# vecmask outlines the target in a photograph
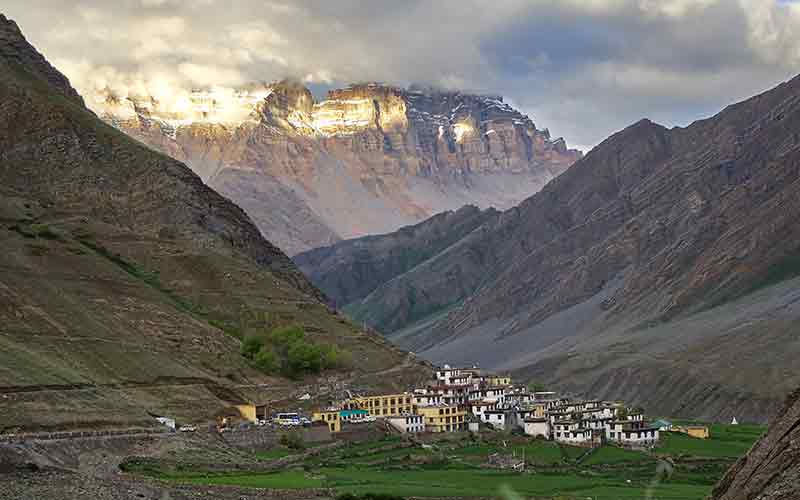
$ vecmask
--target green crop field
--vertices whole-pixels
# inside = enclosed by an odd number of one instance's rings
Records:
[[[255,453],[256,457],[263,460],[273,460],[282,458],[291,455],[292,451],[287,448],[283,447],[277,447],[269,450]]]
[[[331,488],[340,493],[396,495],[402,497],[491,497],[514,498],[514,494],[541,498],[576,499],[602,499],[703,500],[734,460],[745,453],[765,430],[762,426],[711,426],[712,438],[703,440],[673,433],[666,434],[660,447],[651,453],[608,446],[593,450],[560,445],[554,442],[507,436],[476,440],[466,438],[432,443],[423,447],[394,437],[330,449],[308,458],[300,456],[285,469],[275,472],[248,472],[239,470],[227,472],[176,471],[154,474],[162,479],[193,484],[226,485],[279,489]],[[526,462],[525,472],[488,467],[489,457],[496,454],[510,456]],[[262,461],[291,455],[289,450],[277,448],[257,455]]]
[[[580,464],[585,466],[611,464],[617,464],[627,462],[654,462],[653,458],[641,452],[612,446],[606,446],[596,450],[584,460]]]
[[[706,458],[737,458],[745,454],[765,430],[763,426],[747,425],[717,425],[710,426],[710,439],[693,438],[683,434],[672,432],[662,434],[660,445],[656,448],[656,453],[677,456],[683,455]]]

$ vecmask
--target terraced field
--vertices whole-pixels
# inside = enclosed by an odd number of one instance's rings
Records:
[[[426,444],[410,442],[395,436],[380,440],[342,446],[310,457],[298,456],[298,460],[285,467],[270,472],[238,470],[228,472],[193,470],[128,470],[156,476],[163,480],[200,485],[230,485],[274,489],[330,488],[341,494],[377,494],[422,497],[491,497],[517,494],[528,497],[570,499],[639,499],[682,500],[704,499],[728,467],[751,446],[763,431],[764,427],[714,425],[711,439],[701,440],[673,433],[666,433],[662,445],[651,453],[608,446],[594,450],[559,445],[552,442],[498,434],[474,439],[467,436],[453,436]],[[526,463],[524,472],[488,466],[491,456],[506,456]],[[257,454],[261,461],[290,457],[295,452],[281,447]]]

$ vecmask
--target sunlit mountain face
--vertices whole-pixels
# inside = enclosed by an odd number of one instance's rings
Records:
[[[285,107],[285,120],[296,133],[323,136],[349,135],[375,126],[385,130],[407,129],[410,119],[425,119],[425,115],[434,122],[439,140],[447,137],[460,144],[471,136],[481,133],[480,127],[460,100],[481,98],[489,108],[514,114],[514,124],[528,126],[535,130],[532,122],[495,96],[473,96],[456,93],[442,93],[443,99],[454,104],[449,109],[435,115],[414,106],[427,96],[421,91],[408,91],[395,87],[378,84],[368,84],[329,91],[327,98],[315,101],[308,89],[299,84],[283,81],[269,84],[256,84],[236,89],[219,86],[191,90],[167,88],[153,94],[130,91],[123,95],[107,87],[90,93],[88,103],[98,114],[113,120],[129,120],[140,116],[159,121],[175,129],[193,124],[220,124],[236,126],[246,123],[258,123],[270,97],[276,88],[293,88],[297,90],[290,101],[284,99],[278,104]],[[482,133],[489,135],[497,132],[490,128]]]
[[[233,89],[220,86],[189,90],[157,87],[146,93],[137,88],[100,88],[87,101],[101,118],[145,143],[187,163],[207,183],[239,204],[252,216],[266,237],[291,254],[352,237],[392,231],[447,210],[455,210],[467,204],[508,209],[539,189],[581,157],[581,152],[568,148],[563,138],[552,139],[548,130],[538,128],[530,118],[496,96],[429,89],[409,89],[378,83],[356,84],[328,91],[324,99],[315,99],[310,90],[301,83],[285,80]]]

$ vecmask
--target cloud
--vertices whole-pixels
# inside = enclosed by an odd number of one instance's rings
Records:
[[[684,124],[790,77],[800,68],[800,6],[795,2],[772,0],[501,0],[490,3],[482,0],[395,0],[317,2],[312,0],[240,0],[233,2],[206,0],[50,0],[5,0],[4,12],[17,20],[31,41],[65,72],[85,96],[99,86],[121,92],[167,91],[176,96],[195,87],[227,87],[294,76],[317,87],[375,80],[405,85],[414,83],[504,94],[542,125],[574,144],[595,144],[613,132],[645,116],[669,125]]]

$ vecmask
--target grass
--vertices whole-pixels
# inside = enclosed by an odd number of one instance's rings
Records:
[[[621,448],[613,446],[606,446],[592,452],[587,458],[581,461],[581,465],[588,466],[627,463],[636,462],[653,462],[653,458],[638,451]]]
[[[280,489],[307,489],[324,487],[324,480],[310,475],[302,471],[280,471],[282,472],[255,474],[213,474],[198,476],[188,476],[184,474],[162,477],[168,480],[174,480],[182,483],[200,485],[230,485],[257,488]]]
[[[694,438],[684,434],[673,432],[662,433],[660,444],[656,449],[656,453],[674,456],[688,456],[706,458],[727,458],[734,459],[744,455],[765,430],[764,426],[750,425],[711,425],[710,430],[710,439],[702,439]]]
[[[278,447],[267,450],[255,453],[256,457],[260,459],[269,461],[278,459],[294,454],[291,450],[282,447]]]
[[[49,240],[60,240],[61,236],[52,230],[48,225],[44,224],[34,223],[35,224],[23,225],[16,224],[10,227],[9,230],[16,232],[25,238],[34,239],[39,238]]]
[[[575,459],[586,451],[584,449],[568,446],[560,446],[554,442],[537,440],[521,445],[511,445],[506,448],[499,445],[483,444],[473,444],[453,450],[446,455],[460,457],[472,462],[485,461],[488,456],[495,453],[514,453],[518,456],[525,456],[526,461],[540,465],[552,465]]]
[[[666,435],[657,455],[670,455],[675,465],[667,476],[659,467],[664,462],[644,452],[608,446],[587,453],[586,449],[560,445],[548,441],[511,438],[505,444],[501,441],[476,442],[467,440],[436,443],[432,449],[410,446],[397,437],[357,444],[328,451],[304,461],[304,469],[312,473],[285,471],[276,474],[263,472],[173,476],[168,479],[195,484],[221,484],[268,488],[331,488],[340,494],[376,494],[427,497],[494,497],[515,493],[522,496],[568,499],[602,498],[619,499],[702,500],[736,457],[746,452],[763,431],[764,427],[713,425],[711,440],[701,440],[671,433]],[[481,467],[492,453],[524,455],[529,467],[527,473]],[[266,452],[271,459],[284,453],[279,449]]]

